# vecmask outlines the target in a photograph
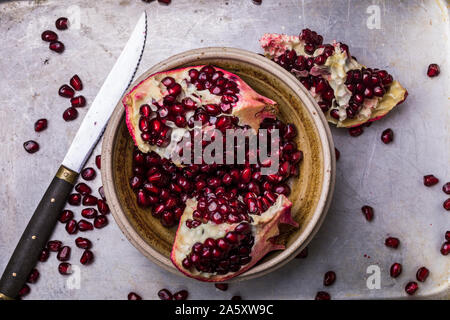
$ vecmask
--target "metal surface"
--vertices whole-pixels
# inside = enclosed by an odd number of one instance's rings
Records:
[[[147,19],[145,11],[139,19],[133,32],[130,38],[92,103],[63,161],[63,165],[77,172],[80,172],[96,144],[101,137],[108,121],[118,101],[131,83],[138,67],[145,45],[147,29]]]
[[[260,7],[250,1],[234,0],[225,1],[175,0],[168,6],[134,0],[92,2],[87,0],[51,1],[1,3],[0,8],[0,31],[3,36],[0,63],[0,138],[4,151],[0,160],[2,187],[0,191],[0,269],[4,268],[25,224],[69,145],[86,111],[82,109],[78,120],[66,124],[60,116],[70,103],[57,95],[58,88],[77,72],[85,84],[82,94],[91,102],[124,45],[135,23],[132,19],[146,8],[149,19],[149,40],[140,68],[144,70],[171,55],[193,48],[211,46],[231,46],[261,52],[257,41],[264,32],[299,33],[302,28],[308,27],[324,35],[325,41],[339,40],[348,44],[353,55],[366,65],[386,69],[409,90],[408,100],[382,120],[375,123],[359,138],[351,138],[345,130],[332,129],[335,143],[342,155],[337,165],[336,188],[333,203],[324,224],[310,245],[308,258],[293,261],[281,269],[265,277],[231,285],[227,292],[218,291],[214,286],[169,274],[143,257],[125,238],[110,217],[110,225],[103,229],[81,234],[94,241],[95,264],[87,267],[78,264],[82,251],[74,246],[74,236],[67,235],[62,224],[55,230],[54,237],[73,247],[71,263],[79,268],[79,282],[59,276],[57,269],[58,262],[53,254],[47,263],[37,265],[42,277],[31,288],[30,299],[125,299],[129,291],[136,291],[146,299],[156,299],[158,290],[165,287],[173,291],[187,287],[191,298],[228,298],[237,293],[248,299],[312,299],[318,290],[326,290],[335,298],[405,298],[404,285],[414,279],[416,270],[424,264],[430,269],[430,276],[417,293],[418,297],[442,297],[448,295],[450,259],[439,254],[445,231],[450,229],[450,217],[441,204],[448,197],[439,189],[450,177],[449,49],[448,3],[441,1],[336,1],[332,0],[290,1],[264,1]],[[59,16],[78,17],[79,24],[58,33],[67,48],[62,55],[54,54],[40,39],[41,31],[52,27]],[[381,268],[380,289],[369,289],[366,284],[369,275],[365,272],[372,265]],[[23,151],[22,142],[33,138],[41,144],[41,150],[32,156]],[[441,184],[431,188],[423,187],[422,176],[431,172],[441,179]],[[49,129],[37,135],[33,130],[33,122],[42,117],[49,118]],[[381,131],[389,127],[395,131],[395,141],[388,146],[380,142]],[[359,210],[364,203],[375,207],[375,219],[369,224]],[[337,281],[332,287],[323,288],[323,274],[329,270],[337,271]],[[441,65],[441,75],[435,79],[426,78],[426,67],[433,62]],[[387,235],[399,236],[401,244],[398,250],[390,250],[383,245]],[[403,263],[403,274],[397,279],[389,278],[389,267],[394,262]],[[380,14],[379,27],[371,17],[378,9]],[[91,185],[95,191],[101,182],[98,176]],[[81,208],[73,208],[78,220]],[[95,166],[93,156],[86,165]],[[92,154],[98,154],[100,146]]]

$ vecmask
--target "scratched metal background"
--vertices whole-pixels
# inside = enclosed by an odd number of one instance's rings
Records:
[[[403,288],[408,281],[414,279],[417,268],[425,264],[431,271],[429,279],[420,286],[419,297],[449,297],[450,260],[439,253],[445,231],[450,229],[450,216],[441,206],[446,197],[439,187],[425,188],[421,182],[423,174],[434,173],[444,182],[450,180],[449,35],[448,3],[441,1],[346,1],[322,0],[300,1],[264,0],[261,6],[253,5],[250,0],[173,0],[169,7],[139,0],[77,1],[43,0],[0,3],[0,144],[2,148],[0,159],[0,270],[3,270],[24,227],[65,153],[85,113],[81,111],[78,120],[66,124],[60,116],[69,103],[57,95],[57,89],[75,73],[79,74],[86,86],[82,93],[91,101],[124,45],[140,13],[146,8],[149,18],[149,33],[147,46],[140,68],[140,73],[168,56],[193,48],[211,46],[231,46],[259,52],[258,39],[265,32],[299,33],[302,28],[309,27],[324,35],[326,41],[337,39],[349,44],[353,55],[366,65],[387,68],[409,91],[408,100],[385,119],[374,124],[360,137],[352,138],[343,130],[333,129],[334,140],[342,155],[337,166],[337,183],[333,203],[325,223],[310,245],[308,258],[294,261],[270,275],[230,286],[228,292],[220,292],[212,286],[169,274],[146,259],[127,241],[111,218],[107,228],[86,235],[94,241],[95,263],[89,267],[80,267],[80,287],[74,289],[57,271],[57,262],[54,253],[47,263],[38,265],[41,275],[39,282],[32,286],[31,299],[125,299],[129,291],[136,291],[147,299],[156,299],[158,289],[165,287],[173,291],[187,287],[192,299],[227,298],[240,293],[244,299],[311,299],[322,286],[323,273],[331,269],[337,272],[337,282],[327,290],[335,298],[397,298],[406,296]],[[70,29],[58,33],[67,48],[63,55],[52,53],[40,39],[41,31],[54,28],[54,21],[61,16],[69,16],[75,21]],[[381,289],[368,290],[366,268],[376,264],[381,270]],[[77,265],[81,251],[73,245],[73,236],[67,235],[61,224],[53,236],[72,246],[72,263]],[[367,11],[370,4],[380,8],[380,29],[369,29],[366,22],[370,15]],[[35,138],[41,145],[41,150],[32,156],[23,151],[22,142]],[[438,79],[430,79],[425,76],[427,65],[433,62],[439,63],[443,71]],[[389,145],[381,144],[380,133],[388,126],[395,130],[395,141]],[[360,207],[370,203],[375,209],[375,220],[369,224],[361,215]],[[390,250],[382,244],[387,235],[399,236],[401,243],[399,250]],[[49,129],[39,134],[33,132],[33,123],[40,117],[49,118]],[[390,265],[397,260],[405,269],[399,278],[391,279],[388,274]],[[101,182],[98,176],[93,185],[98,187]],[[74,209],[79,219],[81,209]]]

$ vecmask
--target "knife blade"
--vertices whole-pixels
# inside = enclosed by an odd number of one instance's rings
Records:
[[[24,285],[30,272],[35,265],[54,228],[61,211],[65,206],[67,197],[72,190],[74,184],[80,172],[103,133],[109,119],[117,103],[131,83],[139,65],[145,46],[147,31],[147,17],[145,11],[137,23],[128,41],[92,103],[61,165],[47,190],[39,203],[11,257],[0,280],[0,300],[8,300],[16,298]]]

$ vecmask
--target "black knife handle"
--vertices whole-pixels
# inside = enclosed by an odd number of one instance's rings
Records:
[[[7,300],[16,298],[26,281],[30,272],[34,268],[43,249],[52,233],[59,216],[66,203],[67,199],[79,174],[63,166],[61,166],[52,181],[36,209],[12,255],[0,280],[0,300]]]

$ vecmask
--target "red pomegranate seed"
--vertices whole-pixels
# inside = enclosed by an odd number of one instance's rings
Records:
[[[447,241],[443,243],[440,250],[441,254],[446,256],[447,255],[450,253],[450,241]]]
[[[336,279],[336,275],[334,271],[329,271],[325,273],[323,282],[324,286],[328,286],[332,285],[335,281]]]
[[[438,64],[430,64],[428,67],[427,73],[428,77],[435,77],[439,75],[440,73],[440,68]]]
[[[70,210],[63,210],[60,215],[59,217],[59,221],[62,223],[66,223],[70,220],[73,219],[74,215],[72,211]]]
[[[372,221],[374,216],[374,212],[372,207],[366,205],[361,208],[361,209],[367,221]]]
[[[53,42],[57,40],[58,39],[58,35],[54,32],[50,30],[45,30],[41,35],[41,39],[44,41],[49,42]]]
[[[40,132],[46,129],[48,125],[48,120],[44,118],[36,121],[34,125],[34,129],[36,132]]]
[[[81,95],[76,97],[71,98],[71,106],[75,108],[80,108],[86,106],[86,100],[84,96]]]
[[[63,43],[59,41],[51,41],[49,45],[49,49],[53,51],[58,53],[62,53],[64,51],[65,47]]]
[[[96,175],[96,171],[91,167],[89,167],[82,170],[81,175],[83,179],[89,181],[95,179]]]
[[[242,300],[242,297],[237,295],[234,296],[230,299],[233,301],[238,301]]]
[[[58,270],[61,275],[68,275],[72,273],[71,266],[71,264],[66,262],[62,262],[64,263],[60,263],[58,267]]]
[[[393,237],[389,237],[385,239],[385,244],[387,247],[396,248],[394,249],[398,248],[399,244],[400,244],[400,240],[397,238]]]
[[[91,194],[92,190],[91,189],[87,184],[83,183],[79,183],[75,186],[75,190],[82,195],[87,195]]]
[[[47,249],[53,252],[58,252],[62,245],[62,242],[58,240],[49,240],[47,244]]]
[[[99,229],[104,227],[108,224],[108,220],[106,216],[104,215],[100,215],[95,218],[94,223],[95,228]]]
[[[431,175],[426,175],[423,177],[423,181],[424,185],[428,187],[431,186],[435,185],[435,184],[439,183],[439,179],[434,176],[435,175],[429,174]]]
[[[68,107],[63,113],[63,119],[68,122],[68,121],[72,121],[76,119],[78,116],[78,111],[73,107]]]
[[[81,196],[79,193],[74,193],[70,195],[69,195],[68,199],[68,203],[71,205],[75,206],[79,206],[81,202],[82,197]]]
[[[450,198],[449,198],[445,200],[443,204],[444,209],[447,209],[445,210],[450,211]]]
[[[21,298],[29,294],[31,290],[29,286],[26,284],[24,284],[24,285],[21,289],[18,294],[19,297]]]
[[[262,4],[262,0],[252,0],[252,2],[256,5],[261,5]]]
[[[318,291],[316,295],[315,300],[331,300],[331,297],[329,293],[322,291]]]
[[[27,282],[30,283],[36,283],[39,277],[39,275],[40,275],[38,270],[34,268],[30,273],[27,279]]]
[[[128,295],[127,299],[130,300],[142,300],[142,297],[136,293],[134,292],[130,292]]]
[[[75,239],[75,243],[78,248],[86,249],[90,249],[92,246],[92,244],[90,240],[86,238],[80,237],[79,237]]]
[[[56,20],[55,25],[58,30],[66,30],[68,27],[68,19],[65,17],[61,17]]]
[[[105,196],[103,186],[99,187],[98,191],[102,199],[104,200],[106,199]]]
[[[348,129],[349,134],[354,137],[360,136],[364,131],[362,126],[356,126],[358,127],[353,127]]]
[[[80,259],[80,263],[84,265],[90,264],[93,261],[94,257],[93,252],[87,249],[83,252],[83,253]]]
[[[86,208],[81,211],[81,215],[85,218],[90,219],[96,218],[98,214],[97,210],[96,210],[93,208]]]
[[[97,202],[97,207],[99,212],[104,215],[108,214],[110,211],[109,207],[106,202],[105,200],[99,199]]]
[[[410,282],[406,284],[408,285],[405,286],[405,290],[408,295],[414,295],[415,293],[418,289],[419,288],[417,283],[413,281]]]
[[[388,144],[393,141],[394,135],[393,130],[389,128],[382,132],[381,139],[383,143]]]
[[[172,300],[173,297],[170,291],[166,289],[161,289],[158,293],[159,298],[162,300]]]
[[[24,145],[24,149],[29,153],[32,154],[38,151],[39,149],[39,144],[36,142],[32,140],[31,140],[24,142],[23,147]]]
[[[48,260],[50,253],[50,252],[47,248],[43,248],[39,256],[39,261],[42,262],[46,262]]]
[[[222,291],[227,291],[228,287],[228,284],[224,283],[217,283],[216,282],[215,287],[218,289]]]
[[[448,241],[450,241],[450,231],[446,231],[445,235],[445,239]]]
[[[75,91],[70,87],[66,84],[64,84],[59,88],[58,93],[61,97],[69,98],[73,98],[75,93]]]
[[[65,227],[66,231],[70,234],[74,234],[78,231],[78,227],[77,222],[73,219],[67,222]]]
[[[78,228],[79,230],[85,232],[83,231],[88,231],[93,230],[93,226],[90,222],[83,219],[81,219],[78,223]]]
[[[401,274],[402,270],[402,265],[399,263],[394,263],[390,268],[390,275],[392,278],[396,278],[397,277]]]
[[[81,80],[77,74],[75,74],[70,80],[70,84],[74,90],[75,89],[77,91],[81,91],[83,89],[83,85]]]
[[[60,248],[57,255],[57,259],[60,261],[68,261],[70,258],[71,252],[71,248],[67,246],[64,246]]]
[[[429,274],[429,270],[425,267],[422,267],[418,269],[416,275],[416,279],[421,282],[424,282],[427,278]]]
[[[97,197],[96,197],[92,195],[87,195],[83,197],[82,205],[83,204],[85,206],[93,206],[97,205],[98,201]]]
[[[450,182],[447,182],[442,188],[443,192],[447,194],[450,194]]]
[[[177,292],[173,295],[174,300],[187,300],[188,294],[189,294],[187,290],[181,290]]]
[[[295,258],[299,259],[303,259],[307,257],[308,255],[308,247],[305,247]]]
[[[95,158],[95,162],[98,169],[100,170],[101,168],[101,155],[97,155]]]

